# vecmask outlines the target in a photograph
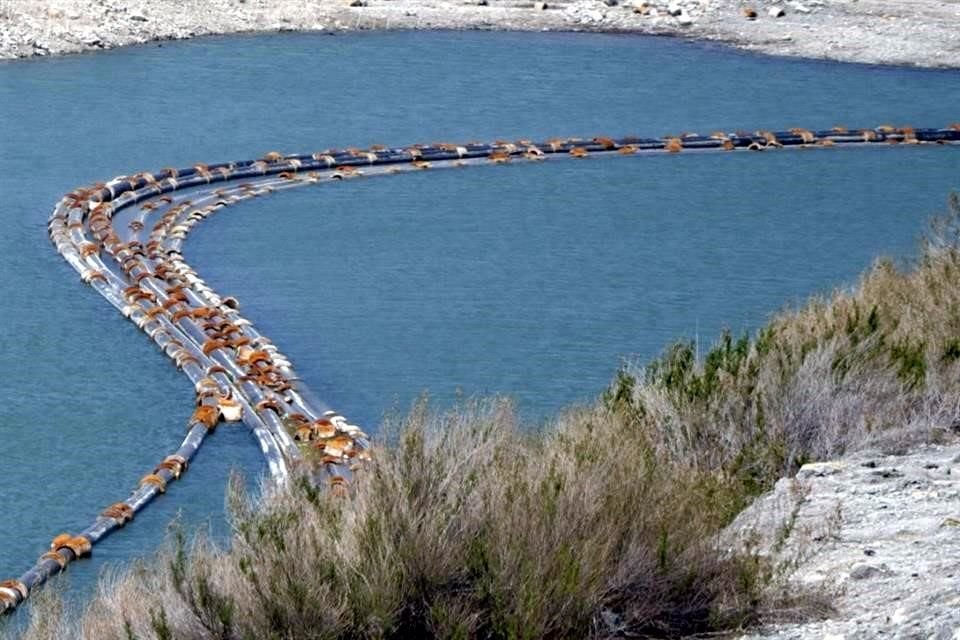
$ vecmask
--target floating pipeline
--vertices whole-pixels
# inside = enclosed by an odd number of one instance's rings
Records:
[[[288,359],[240,313],[238,300],[215,293],[182,258],[181,245],[196,224],[230,204],[298,186],[434,168],[613,155],[639,155],[705,151],[762,151],[775,149],[904,144],[960,144],[960,123],[941,129],[883,126],[873,129],[852,129],[718,132],[707,136],[688,134],[655,138],[570,138],[541,141],[415,145],[410,147],[327,150],[301,156],[272,152],[259,159],[133,174],[70,192],[57,204],[48,222],[49,237],[63,258],[125,317],[139,326],[194,384],[197,402],[181,446],[142,478],[130,497],[105,508],[90,526],[77,534],[58,534],[34,566],[18,579],[0,582],[0,611],[11,611],[29,597],[29,593],[72,562],[90,554],[93,546],[129,521],[184,473],[205,438],[221,422],[244,422],[250,428],[266,458],[272,479],[282,486],[295,474],[306,474],[340,496],[346,493],[353,473],[368,457],[369,440],[362,430],[314,400]],[[125,225],[117,225],[119,212],[133,211]],[[145,240],[141,233],[153,224]]]

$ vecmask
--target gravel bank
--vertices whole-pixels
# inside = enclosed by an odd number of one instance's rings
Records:
[[[763,53],[858,62],[960,68],[960,0],[782,0],[549,0],[542,2],[511,0],[0,0],[0,58],[19,58],[80,52],[160,40],[181,39],[203,35],[263,31],[344,31],[378,29],[445,29],[628,32],[668,35],[711,40]]]
[[[741,638],[745,640],[844,640],[882,638],[929,640],[960,640],[960,442],[942,446],[925,446],[907,455],[891,456],[865,452],[837,461],[805,465],[794,479],[781,480],[774,491],[758,500],[735,520],[730,530],[743,539],[751,539],[768,552],[774,549],[781,560],[799,557],[801,561],[791,580],[802,587],[838,594],[833,603],[836,609],[827,619],[808,623],[775,625]]]

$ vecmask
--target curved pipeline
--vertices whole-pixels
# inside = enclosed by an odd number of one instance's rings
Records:
[[[139,173],[74,190],[59,200],[47,224],[51,242],[82,279],[143,331],[190,379],[196,390],[196,406],[181,446],[145,475],[129,497],[104,509],[91,525],[78,534],[58,534],[33,567],[15,580],[0,581],[0,611],[10,611],[27,599],[31,591],[76,560],[90,554],[93,546],[129,521],[183,473],[207,435],[222,421],[247,423],[263,452],[272,478],[281,485],[295,473],[308,473],[342,495],[354,470],[367,458],[368,439],[361,429],[314,400],[285,355],[240,314],[238,301],[215,293],[182,258],[182,243],[196,224],[228,205],[293,187],[434,168],[609,155],[643,155],[700,151],[730,152],[798,148],[904,144],[960,144],[960,123],[940,129],[883,126],[872,129],[853,129],[717,132],[708,136],[685,134],[655,138],[559,138],[551,140],[455,144],[439,143],[397,148],[374,146],[367,149],[325,150],[311,154],[287,155],[272,151],[259,159]],[[126,225],[117,227],[117,214],[132,212]],[[190,189],[195,191],[184,196],[172,194]],[[142,234],[153,223],[144,241]]]

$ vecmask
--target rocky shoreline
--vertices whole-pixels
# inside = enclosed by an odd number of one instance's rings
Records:
[[[822,620],[769,625],[744,636],[741,640],[837,640],[887,637],[908,640],[960,640],[960,442],[955,441],[941,445],[925,445],[901,456],[864,451],[839,460],[805,465],[794,478],[779,480],[774,491],[762,497],[738,517],[728,531],[790,568],[790,583],[795,593],[809,591],[829,600],[834,610]]]
[[[853,62],[960,69],[960,4],[944,0],[914,0],[908,3],[892,3],[885,0],[485,0],[181,0],[0,0],[0,60],[66,54],[206,35],[282,31],[347,32],[361,30],[417,30],[426,29],[619,32],[666,35],[714,41],[769,54]]]

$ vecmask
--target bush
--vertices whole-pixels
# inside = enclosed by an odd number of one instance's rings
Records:
[[[622,631],[658,635],[677,635],[742,623],[760,610],[763,585],[757,566],[716,554],[717,533],[737,500],[727,484],[711,474],[676,468],[657,459],[645,436],[615,412],[599,407],[568,412],[552,432],[539,437],[522,434],[508,402],[493,399],[443,415],[432,415],[423,402],[395,428],[400,434],[398,446],[377,451],[376,462],[359,477],[350,499],[336,498],[302,481],[286,492],[269,492],[255,505],[233,481],[229,494],[234,530],[230,551],[218,549],[201,537],[188,546],[184,535],[176,532],[156,560],[135,566],[121,578],[106,582],[81,622],[79,635],[92,638],[545,638],[607,637]]]

